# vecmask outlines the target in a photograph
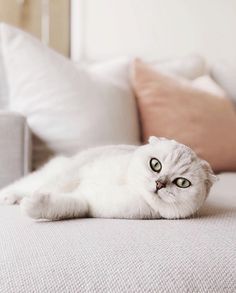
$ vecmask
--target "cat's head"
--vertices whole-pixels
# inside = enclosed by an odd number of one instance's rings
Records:
[[[149,144],[139,147],[135,153],[128,170],[128,180],[135,190],[144,196],[147,203],[151,208],[165,218],[182,218],[187,217],[195,213],[204,202],[209,192],[212,184],[217,180],[209,164],[197,156],[194,151],[188,147],[173,140],[169,140],[164,138],[150,137]]]

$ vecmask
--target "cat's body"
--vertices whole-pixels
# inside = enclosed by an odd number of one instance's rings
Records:
[[[179,218],[186,217],[194,213],[203,203],[214,180],[210,166],[204,161],[199,159],[192,150],[174,141],[152,137],[149,144],[142,146],[108,146],[91,149],[82,152],[72,158],[58,157],[52,160],[41,169],[7,187],[0,192],[0,203],[13,204],[21,202],[22,207],[26,214],[35,219],[47,219],[54,220],[66,218],[87,217],[126,218]],[[191,185],[183,188],[189,181]],[[182,187],[178,187],[176,182],[183,185]]]

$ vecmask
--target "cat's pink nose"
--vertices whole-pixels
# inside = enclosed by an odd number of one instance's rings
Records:
[[[156,190],[159,190],[166,187],[166,183],[164,182],[162,182],[157,180],[156,183]]]

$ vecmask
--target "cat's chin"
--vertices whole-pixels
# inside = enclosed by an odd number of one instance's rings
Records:
[[[176,201],[176,199],[174,195],[168,192],[168,193],[166,192],[158,191],[154,193],[156,194],[155,195],[163,202],[168,204],[169,203],[175,203]]]
[[[169,219],[178,219],[185,218],[191,215],[192,213],[188,211],[184,211],[177,206],[177,205],[173,203],[171,205],[169,202],[169,204],[165,202],[159,208],[159,212],[162,218]]]
[[[196,212],[200,206],[193,205],[189,203],[178,203],[177,201],[173,202],[167,202],[161,199],[159,207],[159,212],[161,216],[162,217],[168,219],[175,219],[188,218],[193,216]]]

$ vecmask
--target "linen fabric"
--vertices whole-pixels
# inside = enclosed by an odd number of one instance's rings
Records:
[[[31,137],[27,123],[25,118],[18,114],[6,111],[0,111],[0,189],[5,186],[13,182],[21,177],[25,175],[30,171],[31,165]]]
[[[236,292],[236,232],[236,199],[235,188],[236,174],[221,174],[219,181],[213,188],[209,197],[197,217],[191,219],[177,220],[123,220],[101,219],[81,219],[51,222],[35,222],[22,215],[18,206],[0,206],[0,283],[1,293],[50,292],[75,292],[88,293],[92,292],[101,293],[110,292],[163,293],[167,292],[180,293],[194,292],[203,293],[225,292],[232,293]]]

